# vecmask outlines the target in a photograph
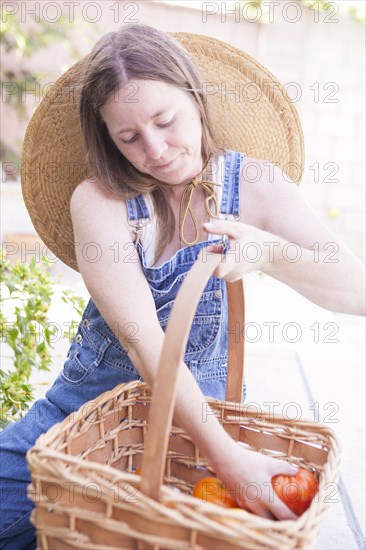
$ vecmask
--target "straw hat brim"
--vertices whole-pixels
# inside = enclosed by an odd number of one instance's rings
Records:
[[[297,111],[279,81],[262,65],[246,53],[222,41],[206,36],[187,33],[172,33],[191,54],[203,74],[207,101],[211,103],[214,123],[214,135],[220,147],[243,152],[250,157],[266,160],[277,164],[298,184],[301,180],[304,164],[304,150],[303,135]],[[85,155],[78,113],[78,106],[81,83],[80,78],[85,57],[62,75],[47,93],[34,113],[26,131],[23,147],[21,173],[22,188],[24,200],[37,233],[50,250],[59,258],[73,269],[78,270],[70,209],[70,198],[75,187],[91,173],[84,160]]]

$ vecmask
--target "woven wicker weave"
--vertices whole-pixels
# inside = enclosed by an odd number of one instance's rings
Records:
[[[171,393],[166,391],[167,385],[159,384],[168,371],[176,377],[177,365],[185,346],[192,317],[204,284],[221,259],[216,254],[203,261],[201,255],[185,280],[176,300],[166,332],[165,343],[153,397],[147,384],[138,381],[120,385],[89,403],[41,436],[27,455],[32,477],[28,495],[37,503],[31,518],[38,531],[38,547],[44,550],[81,549],[89,550],[154,549],[277,549],[310,548],[314,542],[328,506],[325,491],[328,483],[336,481],[340,455],[338,442],[332,431],[325,426],[305,421],[286,420],[280,417],[247,410],[244,404],[207,399],[211,409],[232,436],[244,447],[295,463],[314,472],[319,480],[319,491],[308,510],[295,521],[276,521],[262,518],[245,511],[233,511],[191,497],[192,488],[200,478],[215,475],[189,436],[181,429],[171,425],[175,394],[173,381]],[[234,388],[234,380],[243,375],[242,360],[243,342],[238,343],[230,348],[228,385]],[[242,311],[242,282],[229,284],[229,327]],[[143,477],[134,474],[135,468],[142,466]],[[182,339],[176,338],[178,324]]]

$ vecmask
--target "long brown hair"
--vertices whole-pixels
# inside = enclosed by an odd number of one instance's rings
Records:
[[[130,80],[135,79],[162,81],[191,93],[197,105],[202,123],[202,155],[204,166],[212,154],[220,150],[214,142],[207,103],[204,99],[202,89],[203,79],[196,65],[187,52],[172,36],[146,25],[138,24],[126,26],[116,32],[107,33],[99,40],[87,58],[84,67],[80,101],[80,120],[88,162],[98,182],[112,192],[126,199],[150,191],[158,219],[158,240],[156,249],[155,262],[159,259],[164,249],[174,236],[175,226],[174,215],[168,200],[167,186],[153,177],[138,171],[120,152],[110,137],[106,126],[102,120],[100,110],[110,97]]]

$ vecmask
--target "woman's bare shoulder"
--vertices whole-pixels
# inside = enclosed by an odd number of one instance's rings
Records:
[[[90,179],[86,179],[79,183],[75,188],[72,194],[70,204],[72,208],[80,207],[85,201],[88,206],[96,202],[99,204],[110,204],[115,203],[121,205],[121,203],[125,205],[125,202],[121,196],[118,196],[107,190],[101,183],[96,180]]]
[[[268,194],[268,186],[275,181],[277,166],[273,163],[266,160],[246,156],[241,170],[240,179],[240,183],[241,193],[240,197],[241,213],[241,221],[262,229],[263,229],[266,222],[266,210],[265,205]]]
[[[70,202],[70,210],[72,219],[75,224],[79,220],[92,220],[97,214],[99,219],[107,218],[109,221],[114,219],[119,222],[123,222],[128,227],[128,219],[126,201],[121,196],[114,193],[105,188],[97,180],[86,179],[76,186],[72,194]]]
[[[246,156],[242,165],[241,176],[242,185],[251,186],[253,190],[262,188],[266,185],[274,182],[277,174],[281,170],[278,164],[267,160]]]
[[[121,195],[112,192],[107,189],[100,183],[96,180],[86,179],[76,186],[72,194],[70,204],[71,212],[76,214],[81,210],[89,210],[98,207],[98,211],[106,209],[112,214],[117,210],[118,212],[125,211],[127,220],[127,211],[126,202]]]

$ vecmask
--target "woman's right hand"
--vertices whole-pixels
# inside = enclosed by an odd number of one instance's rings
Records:
[[[236,500],[239,506],[252,512],[257,515],[271,519],[286,520],[293,520],[297,517],[282,501],[273,490],[271,482],[272,477],[279,474],[290,475],[296,475],[298,467],[263,454],[242,448],[239,444],[232,440],[230,446],[225,448],[225,454],[221,454],[220,458],[214,464],[210,462],[217,476],[221,480],[225,487]]]

